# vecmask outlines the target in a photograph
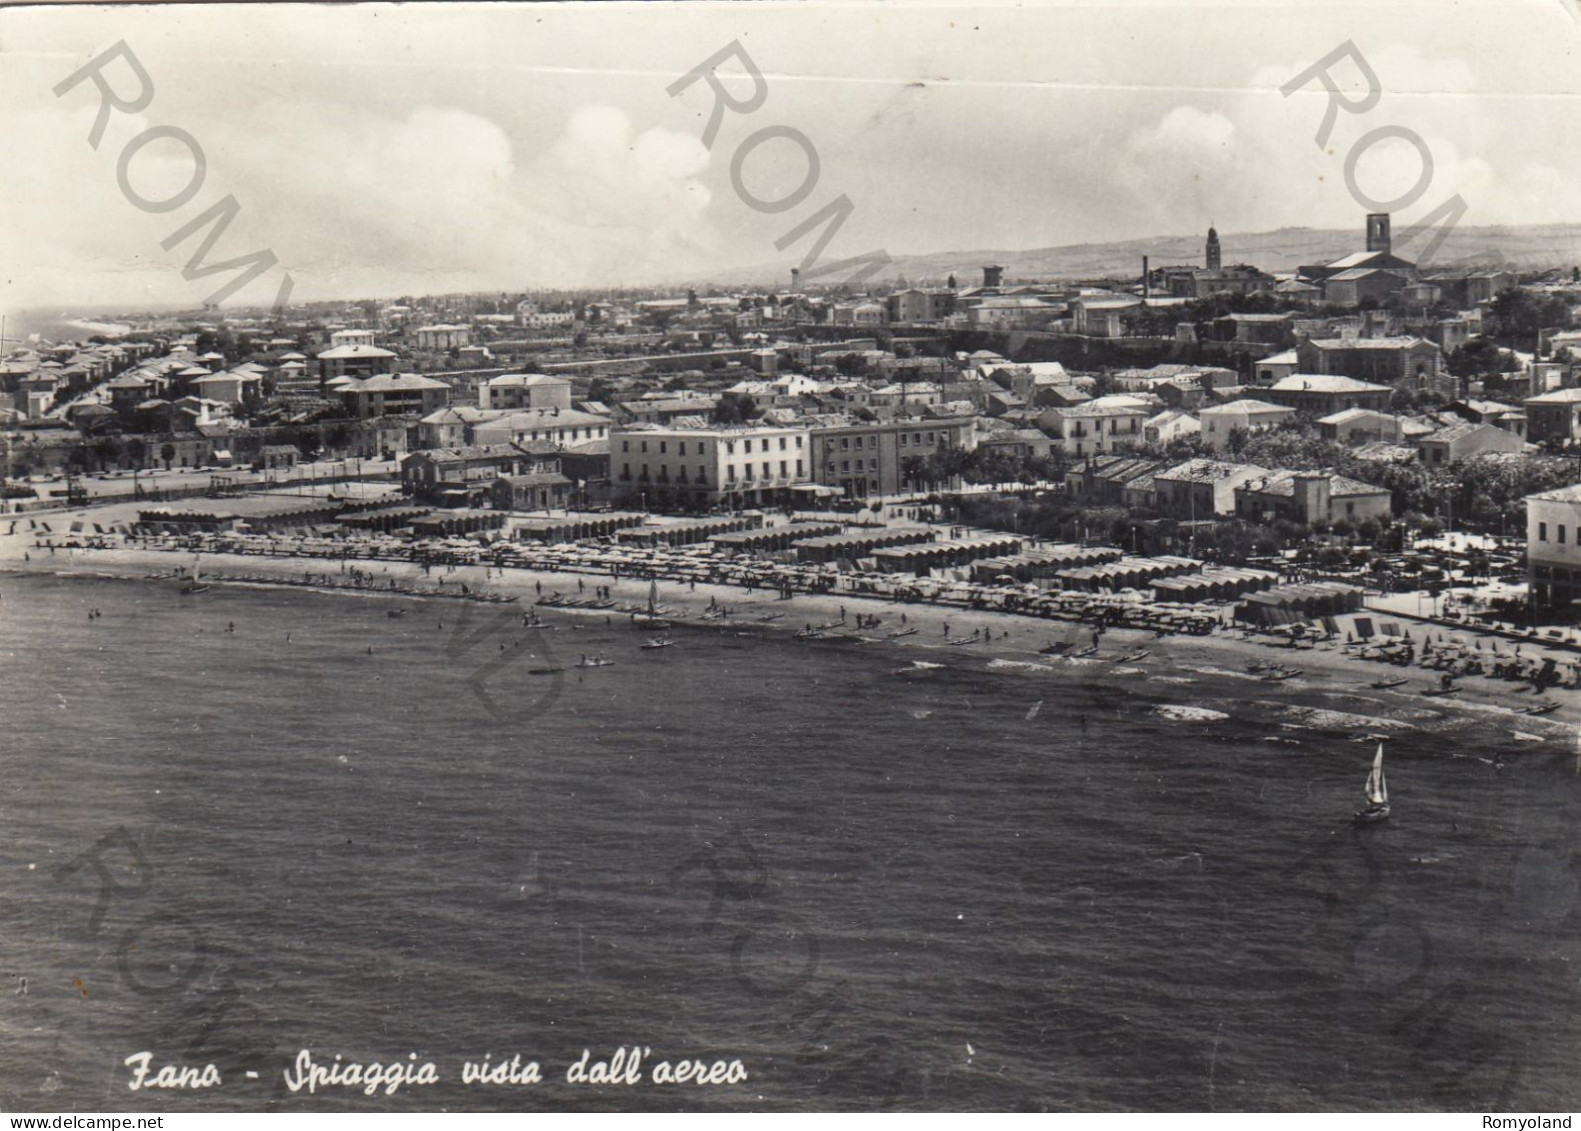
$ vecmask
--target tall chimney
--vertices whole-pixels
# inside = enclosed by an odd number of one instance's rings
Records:
[[[1150,279],[1149,256],[1145,255],[1142,258],[1142,271],[1143,293],[1144,303],[1150,298]]]

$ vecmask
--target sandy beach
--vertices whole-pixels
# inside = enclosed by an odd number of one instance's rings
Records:
[[[1092,626],[991,609],[895,601],[852,593],[796,594],[787,600],[771,589],[659,579],[659,598],[671,622],[705,628],[732,628],[785,634],[844,621],[838,632],[847,645],[882,650],[874,662],[886,666],[958,656],[1097,674],[1178,673],[1194,669],[1246,679],[1248,691],[1263,697],[1314,689],[1356,693],[1359,714],[1371,714],[1363,700],[1506,716],[1513,730],[1556,738],[1555,726],[1573,730],[1581,715],[1574,690],[1554,688],[1545,697],[1560,707],[1541,718],[1522,713],[1535,699],[1528,685],[1472,676],[1460,679],[1458,696],[1428,698],[1421,692],[1438,686],[1439,672],[1362,660],[1334,641],[1292,648],[1286,640],[1226,626],[1206,636],[1157,634],[1139,629],[1109,628],[1102,633],[1097,654],[1073,659],[1039,654],[1043,647],[1060,642],[1078,650],[1093,643]],[[546,614],[625,618],[619,608],[647,602],[649,579],[593,573],[467,565],[424,567],[406,562],[269,557],[205,552],[201,558],[204,580],[216,583],[280,583],[338,591],[353,584],[352,570],[365,575],[359,594],[411,601],[414,589],[437,589],[446,594],[425,598],[448,607],[462,588],[516,598],[511,615],[528,612],[542,596],[592,597],[595,586],[605,588],[618,609],[554,608]],[[0,535],[0,570],[72,576],[116,577],[169,585],[193,560],[191,553],[129,547],[41,550],[35,546],[35,532]],[[1435,644],[1455,642],[1490,649],[1495,641],[1485,633],[1431,630]],[[1256,662],[1286,664],[1303,674],[1284,683],[1268,682],[1246,669]],[[1396,689],[1374,690],[1373,681],[1403,677],[1410,682]],[[1143,648],[1149,653],[1139,661],[1118,662]],[[897,639],[890,634],[907,629],[917,630]],[[1432,626],[1412,626],[1416,637]]]

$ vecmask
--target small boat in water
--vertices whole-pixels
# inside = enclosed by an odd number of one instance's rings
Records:
[[[1125,663],[1138,661],[1144,659],[1150,655],[1150,650],[1146,649],[1141,649],[1120,657],[1113,662],[1118,663]]]
[[[194,580],[181,588],[180,593],[183,595],[191,595],[200,594],[209,591],[211,585]]]
[[[1561,703],[1555,702],[1545,702],[1530,706],[1524,709],[1522,713],[1531,716],[1537,716],[1549,714],[1559,709]]]
[[[1354,819],[1359,823],[1370,823],[1380,821],[1389,817],[1391,812],[1383,764],[1384,745],[1381,740],[1378,745],[1372,767],[1366,782],[1365,791],[1369,804],[1365,809],[1356,813]]]
[[[580,660],[576,666],[579,668],[598,668],[614,666],[615,661],[608,660],[600,656],[589,658],[585,657]]]
[[[887,638],[891,639],[895,639],[917,634],[919,630],[915,626],[906,628],[891,632],[887,634]]]
[[[1071,647],[1070,642],[1057,642],[1040,649],[1038,654],[1045,655],[1058,655],[1067,651]]]
[[[1410,679],[1403,677],[1376,680],[1371,683],[1372,688],[1378,690],[1383,690],[1401,686],[1408,683]]]
[[[566,669],[562,666],[554,666],[552,667],[542,667],[529,669],[529,674],[536,675],[546,675],[563,673]]]
[[[386,611],[387,618],[396,619],[404,617],[407,611],[403,609],[391,609]]]
[[[1421,694],[1428,697],[1450,697],[1460,694],[1461,688],[1453,686],[1443,686],[1438,688],[1434,688],[1424,689]]]
[[[1096,654],[1099,650],[1098,645],[1094,644],[1066,654],[1071,658],[1082,658],[1091,656]]]
[[[649,640],[640,645],[640,648],[644,650],[653,650],[665,648],[673,646],[674,641],[667,638],[657,637]]]
[[[1295,678],[1303,674],[1303,670],[1296,668],[1278,668],[1265,672],[1261,677],[1264,682],[1279,682]]]
[[[633,614],[633,624],[638,627],[661,629],[669,629],[670,623],[662,616],[662,608],[658,602],[657,580],[650,580],[650,586],[646,612]]]

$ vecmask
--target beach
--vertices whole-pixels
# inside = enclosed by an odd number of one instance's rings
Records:
[[[773,589],[656,578],[666,618],[673,623],[717,627],[732,623],[776,636],[839,625],[837,635],[886,654],[877,664],[938,653],[1061,667],[1101,668],[1145,649],[1147,656],[1123,667],[1164,674],[1203,665],[1248,681],[1262,696],[1311,687],[1393,701],[1502,716],[1524,733],[1581,724],[1581,704],[1573,690],[1555,687],[1548,696],[1558,707],[1540,718],[1523,713],[1536,700],[1526,685],[1477,677],[1461,678],[1456,696],[1426,697],[1422,692],[1439,687],[1438,671],[1361,660],[1338,639],[1292,646],[1286,637],[1251,633],[1228,623],[1207,635],[1169,634],[1111,626],[1095,638],[1093,626],[999,610],[917,601],[899,602],[856,592],[796,593],[787,600]],[[606,590],[617,609],[559,609],[565,614],[620,619],[647,603],[651,578],[572,570],[497,568],[482,563],[424,567],[409,562],[203,553],[200,566],[207,582],[224,584],[228,578],[339,591],[353,585],[352,571],[364,575],[356,593],[392,597],[427,589],[441,608],[458,597],[462,588],[512,599],[523,613],[543,597],[591,599],[595,586]],[[164,574],[168,586],[194,563],[193,553],[122,546],[105,549],[37,549],[24,521],[13,535],[0,537],[0,570],[141,579]],[[1409,623],[1406,630],[1438,644],[1511,655],[1517,644],[1475,631]],[[1301,674],[1276,683],[1250,666],[1297,668]],[[1080,651],[1096,643],[1099,651],[1089,656],[1065,657],[1041,654],[1050,644]],[[1403,677],[1410,681],[1398,688],[1375,689],[1373,683]],[[1527,655],[1542,654],[1541,641],[1522,644]],[[64,529],[74,516],[60,514],[55,530]],[[857,626],[857,617],[878,619],[865,629]]]

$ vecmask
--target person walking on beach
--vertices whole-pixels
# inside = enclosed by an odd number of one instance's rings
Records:
[[[943,623],[943,635],[947,638],[950,634],[950,626],[948,622]]]

